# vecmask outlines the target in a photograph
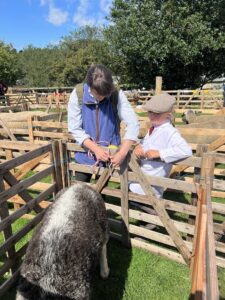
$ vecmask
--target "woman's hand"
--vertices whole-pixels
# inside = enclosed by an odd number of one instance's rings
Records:
[[[103,161],[105,162],[109,160],[109,153],[108,151],[101,148],[102,147],[97,147],[94,152],[96,157],[97,161]]]
[[[141,145],[140,144],[136,146],[134,150],[134,154],[135,154],[137,158],[144,158],[145,156],[144,150],[143,149]]]
[[[117,167],[121,165],[125,158],[127,154],[126,150],[125,152],[120,150],[119,151],[115,153],[116,154],[110,156],[111,164],[112,162],[113,167]]]

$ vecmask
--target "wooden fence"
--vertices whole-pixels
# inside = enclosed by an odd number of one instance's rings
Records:
[[[26,144],[22,146],[15,143],[10,145],[0,147],[5,150],[5,154],[8,158],[13,156],[13,152],[18,151],[25,151],[26,153],[22,154],[18,157],[6,161],[0,164],[0,214],[1,220],[0,225],[0,229],[3,233],[4,239],[1,238],[0,254],[1,260],[0,271],[0,275],[3,279],[0,289],[0,296],[14,284],[18,276],[20,263],[28,245],[29,235],[34,227],[40,222],[45,211],[40,204],[42,201],[47,199],[52,200],[55,193],[59,191],[62,187],[62,179],[59,170],[60,162],[58,147],[56,143],[50,144],[34,149],[37,145]],[[51,163],[43,170],[34,174],[29,174],[26,177],[28,171],[46,156],[50,156]],[[41,192],[37,190],[34,194],[35,187],[33,185],[51,175],[51,184]],[[18,221],[28,213],[32,219],[24,225]],[[10,211],[10,202],[19,202],[20,206],[15,210]],[[14,228],[16,223],[20,228],[15,232]]]
[[[167,90],[163,91],[175,96],[176,98],[176,109],[187,109],[191,108],[196,109],[218,109],[223,107],[223,94],[222,90],[203,90],[198,89],[194,90]],[[24,103],[26,103],[30,106],[28,107],[43,108],[49,105],[49,104],[53,107],[60,107],[65,108],[68,102],[70,94],[71,89],[69,89],[69,92],[64,91],[63,93],[55,92],[40,93],[36,92],[26,92],[10,94],[7,94],[5,100],[4,105],[18,105]],[[136,90],[134,91],[125,91],[130,102],[134,104],[134,105],[141,104],[150,99],[155,92],[154,90]]]
[[[48,106],[55,107],[66,107],[69,99],[70,93],[62,92],[64,93],[53,92],[55,93],[40,93],[34,92],[36,93],[22,92],[24,93],[19,93],[13,94],[11,93],[6,95],[5,98],[3,105],[13,106],[22,105],[27,109],[36,108],[47,108]]]
[[[43,214],[43,207],[47,207],[49,203],[42,200],[51,200],[56,192],[62,188],[75,183],[74,172],[79,171],[93,174],[93,179],[98,180],[92,185],[104,195],[109,217],[111,236],[119,240],[125,245],[139,247],[192,267],[192,291],[193,295],[197,294],[200,285],[202,295],[206,294],[203,282],[199,284],[199,276],[195,274],[201,272],[203,264],[198,260],[201,256],[201,248],[205,249],[206,265],[215,274],[205,285],[211,289],[217,285],[216,265],[225,268],[225,245],[221,238],[224,234],[225,226],[225,204],[211,201],[212,190],[225,192],[225,182],[220,176],[213,176],[215,167],[219,164],[224,168],[225,160],[225,154],[205,153],[200,157],[192,157],[179,162],[175,165],[194,168],[194,174],[189,181],[183,181],[183,178],[161,178],[153,176],[145,176],[141,171],[139,165],[134,156],[130,154],[123,164],[120,169],[100,168],[95,169],[91,166],[81,165],[74,162],[74,152],[84,150],[74,143],[54,142],[35,149],[37,145],[27,143],[23,145],[18,142],[10,142],[5,146],[2,141],[0,147],[5,154],[7,161],[3,161],[0,165],[0,191],[1,219],[0,228],[4,235],[4,240],[0,247],[0,256],[4,258],[0,270],[0,276],[7,277],[0,287],[0,296],[15,282],[18,275],[20,261],[26,249],[28,243],[24,243],[20,249],[18,244],[41,219]],[[32,220],[15,234],[12,229],[13,223],[17,221],[28,212]],[[136,181],[141,184],[146,196],[138,195],[128,191],[128,185],[129,181]],[[166,191],[162,200],[155,197],[150,185],[162,187]],[[151,206],[155,210],[156,215],[149,214],[138,208],[135,204]],[[157,225],[155,231],[140,227],[141,223],[149,223]],[[39,181],[50,174],[53,182],[44,186]],[[24,177],[28,173],[36,168],[39,162],[43,163],[40,171]],[[17,205],[12,212],[8,211],[12,202]],[[109,181],[118,186],[113,188],[105,184]],[[35,183],[37,194],[31,196],[31,191],[35,190]],[[202,235],[202,228],[205,228],[206,235]],[[198,228],[198,220],[202,220]],[[45,167],[43,162],[48,156],[48,161],[45,160]],[[206,210],[208,215],[203,215]],[[27,152],[23,155],[21,151]],[[209,224],[206,228],[205,223]]]
[[[176,97],[176,106],[175,104],[176,109],[219,109],[223,107],[223,94],[222,90],[202,90],[198,89],[196,90],[168,90],[162,91],[171,94]],[[141,104],[145,102],[150,99],[155,92],[154,90],[148,90],[141,91],[143,90],[138,90],[133,93],[127,92],[128,99],[135,104]]]

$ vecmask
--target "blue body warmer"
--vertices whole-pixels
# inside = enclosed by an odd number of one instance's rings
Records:
[[[87,84],[84,84],[84,90],[82,102],[82,127],[86,133],[90,135],[91,139],[98,144],[102,146],[114,145],[118,146],[120,143],[119,125],[116,117],[113,111],[112,104],[109,97],[107,97],[103,100],[99,102],[89,94],[89,88]],[[93,165],[96,161],[95,155],[93,158],[89,157],[87,152],[77,152],[75,156],[76,163],[84,164]]]

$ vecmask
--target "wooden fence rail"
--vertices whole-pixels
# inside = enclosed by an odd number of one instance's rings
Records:
[[[58,146],[54,143],[39,147],[26,144],[23,148],[27,150],[27,153],[11,159],[0,164],[0,216],[1,220],[0,225],[1,236],[0,253],[1,261],[0,272],[3,282],[0,287],[0,296],[14,284],[18,276],[19,266],[28,244],[27,237],[31,234],[31,230],[40,222],[45,211],[41,204],[43,200],[49,199],[53,199],[55,193],[62,188],[61,176],[59,177],[60,160],[57,156],[59,155]],[[32,162],[36,161],[35,164],[47,155],[51,157],[51,164],[41,171],[34,174],[29,174],[33,166]],[[51,175],[51,183],[43,192],[36,192],[33,196],[30,188],[39,181],[44,179]],[[27,213],[33,218],[19,229],[15,232],[13,228],[16,223],[20,224],[20,219],[26,216]],[[10,212],[10,202],[16,203],[19,198],[21,205],[16,210]],[[11,145],[8,144],[8,151],[12,150],[16,151],[21,146],[11,142]],[[18,172],[24,176],[17,176]],[[7,147],[6,145],[0,147]],[[31,149],[36,147],[33,151]]]
[[[222,90],[215,90],[205,89],[203,90],[198,89],[194,90],[166,90],[164,91],[176,97],[176,108],[181,109],[193,108],[206,109],[215,109],[222,108],[223,104],[223,94]],[[43,105],[47,106],[50,105],[56,107],[62,106],[63,107],[67,105],[70,95],[71,89],[70,87],[69,92],[64,91],[63,93],[55,92],[44,92],[46,93],[32,92],[10,93],[6,95],[4,102],[8,105],[18,105],[24,103],[28,103],[30,106],[35,105]],[[155,90],[137,90],[133,91],[124,91],[130,101],[135,104],[144,102],[148,100],[155,94]]]
[[[225,268],[225,244],[220,238],[224,235],[225,223],[225,203],[215,203],[211,197],[212,188],[225,192],[225,182],[218,177],[213,177],[216,164],[225,164],[225,155],[217,153],[206,153],[199,157],[191,157],[175,164],[179,166],[184,165],[190,168],[198,169],[200,176],[198,181],[194,176],[185,182],[182,178],[161,178],[154,176],[147,176],[143,174],[133,154],[127,158],[121,167],[117,169],[99,168],[95,169],[91,166],[77,164],[74,160],[74,153],[83,149],[74,143],[55,141],[52,145],[48,144],[34,149],[38,145],[27,143],[27,149],[23,145],[24,154],[19,153],[20,145],[15,142],[8,142],[6,146],[0,144],[2,151],[13,158],[0,164],[0,196],[1,216],[0,229],[4,235],[4,240],[0,247],[0,255],[4,260],[0,268],[0,276],[5,277],[4,283],[0,286],[0,296],[4,293],[16,280],[21,259],[26,250],[27,242],[18,249],[18,243],[30,232],[33,227],[39,223],[46,208],[49,204],[49,198],[53,198],[55,193],[61,189],[75,183],[74,173],[78,171],[94,174],[92,186],[104,195],[109,218],[111,236],[119,240],[126,246],[136,246],[184,264],[194,266],[192,274],[193,281],[199,287],[191,289],[194,296],[199,288],[205,294],[205,288],[196,273],[201,274],[202,260],[193,261],[193,257],[207,257],[206,265],[214,274],[210,281],[206,281],[207,293],[213,296],[209,299],[214,299],[217,292],[216,265]],[[13,223],[28,214],[32,217],[29,223],[15,233],[12,228]],[[49,174],[52,178],[50,183],[41,190],[37,188],[35,196],[31,196],[32,187]],[[128,186],[131,181],[139,182],[147,195],[138,195],[129,191]],[[162,187],[165,191],[163,199],[156,198],[152,190],[151,185]],[[26,178],[27,171],[35,170],[38,158],[42,164],[48,158],[47,162],[41,171],[32,173]],[[154,215],[148,213],[140,209],[140,205],[147,205],[156,211]],[[155,224],[157,229],[151,230],[140,226],[147,223]],[[19,207],[10,212],[10,203],[18,201]],[[205,192],[205,198],[200,197],[202,187]],[[107,184],[109,180],[114,187]],[[198,198],[197,204],[192,200]],[[208,249],[215,249],[214,253]],[[18,154],[15,158],[14,152]],[[11,275],[7,275],[10,270]]]

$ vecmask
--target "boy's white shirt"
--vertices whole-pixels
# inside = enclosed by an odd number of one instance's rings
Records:
[[[192,152],[191,148],[185,140],[181,136],[177,129],[172,126],[172,125],[169,121],[161,125],[155,127],[153,131],[150,135],[148,134],[142,139],[141,144],[143,148],[144,152],[151,150],[158,150],[160,154],[161,161],[157,161],[148,159],[142,159],[140,163],[141,168],[144,173],[148,175],[163,177],[168,177],[172,167],[172,162],[191,156]],[[132,192],[140,194],[144,194],[144,193],[139,183],[130,183],[129,187]],[[163,193],[163,189],[159,187],[153,187],[157,197],[161,197]]]
[[[122,121],[126,124],[125,133],[123,140],[128,140],[137,141],[138,137],[139,129],[139,125],[137,117],[128,100],[126,96],[122,90],[119,91],[118,106],[117,104],[118,115],[121,121]],[[81,108],[78,101],[78,97],[76,91],[76,87],[71,94],[68,105],[68,129],[76,140],[76,142],[81,146],[85,139],[90,138],[90,137],[82,128],[82,121]]]

